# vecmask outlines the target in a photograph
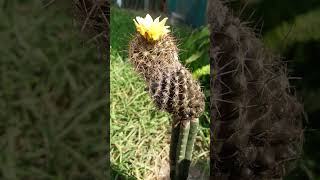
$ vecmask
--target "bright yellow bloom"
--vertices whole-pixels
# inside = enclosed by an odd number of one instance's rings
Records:
[[[163,20],[159,22],[160,15],[159,17],[158,17],[153,21],[152,17],[148,14],[147,14],[145,18],[137,17],[136,16],[136,21],[134,18],[133,20],[135,24],[137,31],[149,41],[155,41],[160,39],[161,37],[171,31],[169,29],[169,26],[165,26],[165,24],[168,18],[164,18]]]

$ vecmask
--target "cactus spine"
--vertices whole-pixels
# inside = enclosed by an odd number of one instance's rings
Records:
[[[277,57],[270,53],[252,31],[224,5],[224,1],[216,0],[210,0],[208,6],[208,18],[211,29],[211,47],[210,51],[211,63],[211,115],[212,119],[211,132],[211,179],[279,179],[283,178],[300,154],[303,139],[302,118],[303,108],[294,95],[291,93],[285,64]]]
[[[179,62],[178,55],[178,49],[174,38],[168,34],[165,35],[157,41],[151,42],[147,41],[144,37],[137,33],[129,44],[129,57],[137,72],[145,79],[148,91],[156,106],[160,110],[164,110],[172,114],[173,119],[172,124],[172,129],[170,151],[170,173],[171,179],[186,179],[188,175],[189,163],[185,163],[191,161],[191,155],[198,125],[197,120],[204,110],[204,95],[201,90],[199,83],[195,80],[193,78],[190,72]]]

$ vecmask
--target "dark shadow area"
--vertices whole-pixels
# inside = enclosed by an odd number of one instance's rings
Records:
[[[243,1],[237,0],[232,2],[230,6],[234,9],[236,13],[242,12],[240,17],[245,21],[251,22],[253,26],[257,23],[257,27],[263,26],[262,33],[263,34],[275,28],[280,24],[284,22],[292,22],[299,15],[304,14],[308,12],[313,9],[316,9],[320,7],[320,1],[316,0],[297,1],[285,0],[280,1],[274,0],[248,1]]]
[[[111,166],[111,172],[110,174],[111,180],[136,180],[137,178],[126,175],[126,173],[121,171],[122,170],[117,169],[116,166],[112,165]]]

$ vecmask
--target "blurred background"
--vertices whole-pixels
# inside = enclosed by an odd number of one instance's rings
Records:
[[[318,164],[320,156],[319,150],[320,144],[320,133],[319,129],[320,107],[319,101],[320,95],[320,72],[317,70],[320,66],[319,58],[320,58],[319,48],[320,50],[320,1],[314,0],[296,1],[284,0],[280,1],[272,0],[252,0],[250,1],[240,1],[232,3],[233,7],[236,11],[241,11],[243,6],[247,6],[242,12],[242,17],[251,23],[252,27],[254,27],[265,43],[265,45],[276,53],[281,55],[284,61],[288,62],[290,81],[291,85],[295,87],[296,93],[301,101],[304,105],[307,117],[304,134],[305,136],[303,154],[297,165],[297,169],[290,173],[285,179],[292,180],[304,179],[309,180],[316,180],[320,179],[320,167]]]
[[[285,179],[292,180],[300,179],[313,180],[320,179],[320,166],[316,164],[320,159],[320,153],[318,149],[320,146],[320,136],[318,119],[320,118],[320,72],[318,69],[320,64],[319,60],[320,56],[320,0],[308,0],[300,1],[284,0],[280,1],[274,0],[232,0],[230,6],[236,15],[240,16],[242,20],[248,23],[248,24],[264,42],[267,48],[269,48],[276,54],[281,55],[288,64],[291,85],[296,88],[296,93],[304,105],[307,117],[305,124],[305,135],[304,152],[297,165],[297,169],[290,173]],[[127,34],[134,33],[134,28],[132,24],[132,20],[135,15],[145,16],[146,13],[154,14],[153,18],[159,15],[170,17],[169,22],[172,27],[174,35],[178,38],[181,50],[180,56],[182,61],[193,73],[200,80],[206,92],[209,88],[208,84],[208,52],[209,34],[205,22],[206,0],[113,0],[111,16],[115,17],[111,23],[111,45],[114,50],[125,48],[130,35],[121,37],[113,30],[113,26],[117,26],[117,31],[123,27],[127,27]],[[202,127],[206,128],[207,124],[203,122]],[[126,20],[120,20],[122,16]],[[126,21],[124,24],[119,21]],[[125,52],[122,57],[126,57]]]
[[[107,104],[106,85],[106,60],[101,58],[101,54],[96,45],[85,38],[79,27],[75,25],[70,9],[71,7],[69,3],[58,4],[54,1],[24,0],[0,0],[0,180],[53,180],[76,179],[80,180],[97,179],[101,180],[106,179],[106,108]]]
[[[173,24],[180,23],[184,23],[190,26],[194,27],[198,27],[204,25],[205,21],[205,15],[206,5],[207,0],[196,0],[198,1],[192,0],[131,0],[133,1],[127,0],[113,0],[113,2],[117,7],[129,9],[140,10],[157,13],[163,13],[170,17],[170,23]]]

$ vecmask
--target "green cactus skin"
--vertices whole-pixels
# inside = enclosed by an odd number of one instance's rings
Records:
[[[194,119],[190,121],[182,121],[180,124],[178,120],[172,123],[172,131],[170,151],[170,161],[171,159],[170,166],[170,176],[172,180],[177,179],[187,179],[188,175],[189,174],[184,171],[189,169],[191,162],[192,158],[192,154],[195,141],[198,130],[199,121],[198,119]]]
[[[177,168],[176,179],[186,179],[188,178],[188,174],[182,172],[186,169],[189,169],[191,162],[193,149],[196,138],[196,135],[198,131],[199,120],[197,119],[192,119],[190,122],[190,127],[188,132],[190,132],[186,135],[187,137],[187,140],[186,145],[184,153],[184,157],[182,160],[180,157],[180,162],[178,163]]]
[[[172,180],[174,179],[179,180],[187,179],[188,175],[189,164],[184,162],[191,162],[191,155],[196,134],[196,128],[193,127],[195,124],[191,122],[192,126],[192,132],[189,136],[190,121],[198,118],[204,112],[204,95],[202,92],[198,81],[194,80],[191,73],[179,62],[178,55],[178,50],[174,38],[169,35],[164,35],[159,41],[153,42],[146,41],[141,35],[137,34],[129,44],[129,57],[137,72],[145,79],[148,91],[156,106],[160,110],[164,110],[171,114],[173,118],[170,151],[170,176]],[[185,159],[187,155],[188,159]]]
[[[302,122],[303,118],[303,107],[292,92],[289,84],[286,66],[279,57],[273,55],[256,36],[253,30],[249,28],[227,8],[224,0],[211,0],[208,4],[207,17],[210,25],[211,35],[211,47],[210,51],[211,67],[211,145],[210,149],[211,169],[211,179],[281,179],[289,172],[290,168],[299,157],[301,153],[303,138]]]
[[[177,153],[176,158],[177,158],[176,163],[176,168],[175,166],[176,171],[175,178],[171,177],[171,179],[179,180],[180,179],[187,179],[188,176],[188,172],[185,172],[185,168],[187,167],[183,166],[185,161],[185,157],[188,140],[189,133],[190,127],[190,121],[180,121],[179,127],[180,126],[179,138],[177,147],[176,152]]]
[[[177,149],[179,138],[180,126],[179,121],[175,121],[174,118],[172,124],[171,137],[170,150],[169,154],[170,162],[170,175],[171,179],[174,179],[176,172],[177,153]]]
[[[190,121],[190,128],[189,132],[187,145],[186,150],[185,159],[189,160],[190,161],[191,161],[193,149],[196,137],[197,131],[198,133],[199,119],[194,119]]]

